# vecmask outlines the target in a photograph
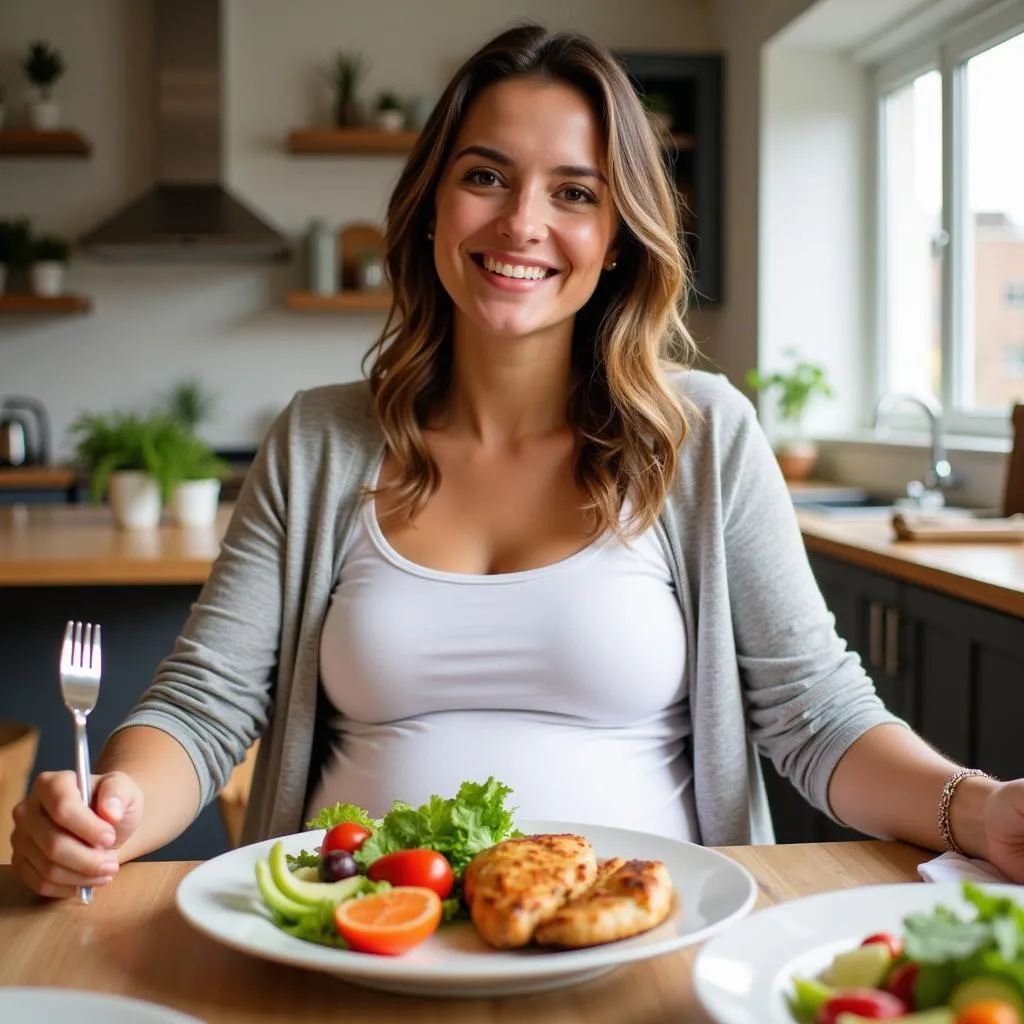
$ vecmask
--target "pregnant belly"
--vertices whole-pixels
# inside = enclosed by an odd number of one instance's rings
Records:
[[[516,819],[548,819],[632,828],[682,839],[698,837],[692,800],[691,771],[683,753],[683,725],[666,720],[622,729],[599,729],[513,712],[497,715],[493,712],[445,712],[385,725],[365,725],[347,720],[307,809],[307,818],[334,802],[353,802],[380,818],[395,798],[417,806],[434,794],[453,797],[462,781],[483,781],[492,775],[513,789],[509,803],[518,809]]]

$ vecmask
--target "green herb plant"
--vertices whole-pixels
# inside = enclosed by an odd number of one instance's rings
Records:
[[[791,425],[796,435],[801,434],[803,417],[811,401],[815,396],[832,397],[835,392],[827,377],[824,367],[819,364],[802,359],[796,350],[790,349],[784,353],[793,363],[790,369],[775,371],[764,376],[755,368],[748,371],[744,380],[749,388],[762,393],[778,392],[777,406],[779,418],[782,423]]]
[[[0,220],[0,263],[4,264],[11,268],[22,269],[31,262],[32,252],[31,232],[28,220],[23,219],[17,220]]]
[[[45,235],[31,241],[31,257],[34,262],[53,261],[67,264],[70,256],[70,247],[67,242],[55,236]]]
[[[38,88],[42,97],[48,100],[51,88],[65,72],[65,63],[61,52],[44,41],[37,41],[30,44],[27,55],[23,61],[22,67],[29,81]]]
[[[168,413],[188,430],[195,432],[199,425],[209,420],[216,404],[216,399],[204,386],[198,378],[190,378],[180,382],[172,388],[168,400]]]
[[[93,502],[99,503],[106,493],[111,473],[118,471],[140,471],[150,474],[158,483],[162,501],[168,501],[175,485],[183,480],[222,475],[227,468],[204,443],[168,414],[159,411],[143,416],[133,413],[115,411],[108,414],[83,414],[70,425],[69,434],[75,444],[78,461],[90,477],[90,492]]]
[[[392,91],[382,91],[378,97],[377,106],[378,111],[382,112],[395,110],[402,111],[402,104],[397,94]]]

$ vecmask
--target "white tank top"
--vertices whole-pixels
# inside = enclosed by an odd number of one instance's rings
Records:
[[[483,781],[492,775],[512,788],[517,817],[614,825],[695,841],[698,834],[685,742],[691,728],[684,686],[685,634],[663,546],[653,529],[625,545],[609,533],[565,560],[531,570],[491,575],[461,574],[430,569],[409,561],[391,547],[379,527],[373,502],[368,500],[357,518],[321,634],[321,680],[334,709],[335,744],[307,808],[307,816],[336,801],[353,802],[380,817],[396,798],[418,806],[432,794],[453,795],[463,780]]]

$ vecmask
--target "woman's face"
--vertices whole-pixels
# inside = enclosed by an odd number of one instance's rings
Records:
[[[572,319],[593,293],[603,270],[611,263],[618,219],[606,180],[605,143],[596,115],[582,93],[565,84],[524,77],[495,84],[479,95],[467,112],[437,191],[434,250],[437,271],[459,314],[475,328],[491,335],[514,338],[546,334],[571,334]]]

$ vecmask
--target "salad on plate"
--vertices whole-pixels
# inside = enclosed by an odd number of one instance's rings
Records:
[[[932,912],[907,915],[901,935],[881,932],[866,936],[856,948],[837,954],[822,973],[814,977],[794,977],[788,1000],[797,1024],[856,1024],[877,1020],[901,1020],[908,1024],[1024,1024],[1024,908],[1005,896],[994,896],[971,882],[963,882],[963,895],[976,912],[967,918],[940,904]]]
[[[267,858],[256,863],[256,881],[263,908],[276,926],[295,937],[312,942],[370,953],[393,955],[409,950],[433,934],[442,922],[456,919],[466,914],[461,896],[463,872],[473,857],[507,839],[521,836],[506,802],[512,790],[492,777],[483,783],[463,782],[454,798],[435,796],[418,808],[397,800],[379,821],[354,804],[340,803],[324,809],[306,825],[309,830],[326,830],[318,847],[291,856],[280,841],[273,844]]]

